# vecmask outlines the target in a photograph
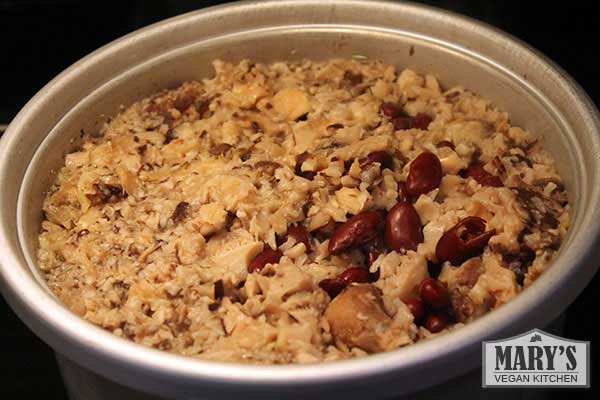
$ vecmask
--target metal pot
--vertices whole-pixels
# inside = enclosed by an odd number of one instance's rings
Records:
[[[504,337],[547,324],[564,310],[589,281],[597,269],[600,222],[600,123],[597,110],[581,88],[567,74],[541,54],[496,29],[457,15],[414,4],[362,1],[364,0],[240,2],[188,14],[147,27],[105,46],[70,67],[41,90],[19,113],[2,138],[0,149],[0,179],[4,186],[0,198],[0,283],[3,295],[25,323],[57,352],[73,393],[84,390],[86,385],[96,385],[96,394],[112,384],[170,398],[220,398],[243,394],[247,399],[344,395],[345,399],[396,395],[426,388],[470,371],[481,361],[481,340]],[[212,59],[269,61],[308,58],[350,57],[359,55],[434,74],[447,86],[459,84],[479,93],[510,113],[512,122],[538,134],[557,161],[557,168],[565,179],[572,206],[572,227],[550,269],[512,302],[457,331],[406,348],[353,360],[312,365],[260,366],[201,361],[147,348],[117,337],[85,321],[66,309],[49,290],[35,267],[36,237],[40,229],[42,200],[65,156],[78,143],[80,130],[97,130],[106,117],[118,113],[120,104],[127,104],[185,80],[208,76]]]

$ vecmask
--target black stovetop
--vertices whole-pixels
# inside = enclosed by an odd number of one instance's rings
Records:
[[[0,124],[8,123],[29,98],[55,75],[86,54],[122,35],[153,22],[191,10],[218,3],[223,1],[163,0],[100,1],[54,0],[0,0],[0,39],[2,58],[0,109]],[[592,2],[576,1],[562,3],[544,2],[511,2],[468,0],[428,1],[424,3],[455,11],[484,21],[498,27],[531,44],[558,63],[580,83],[596,103],[600,105],[599,52],[600,25]],[[25,327],[0,297],[0,399],[31,398],[66,399],[65,393],[51,350]],[[596,343],[600,336],[600,329],[595,319],[596,308],[600,303],[600,273],[566,312],[566,337],[582,340],[592,340],[592,387],[600,385],[598,370],[600,356]],[[597,390],[568,393],[578,397],[597,398]],[[549,392],[551,398],[561,398],[567,395],[566,390]]]

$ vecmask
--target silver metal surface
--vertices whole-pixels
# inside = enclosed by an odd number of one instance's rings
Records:
[[[135,32],[104,47],[76,63],[43,88],[14,119],[0,141],[0,289],[11,306],[36,334],[68,359],[94,373],[128,387],[172,398],[216,398],[243,395],[245,399],[344,395],[346,399],[394,395],[428,387],[467,372],[478,364],[482,340],[508,336],[547,324],[566,308],[594,275],[600,260],[594,249],[599,243],[600,219],[600,125],[598,113],[582,89],[558,67],[527,46],[493,28],[450,13],[412,4],[369,1],[282,0],[231,4],[177,17]],[[213,59],[270,61],[306,58],[321,59],[359,55],[437,75],[446,86],[460,84],[480,93],[511,115],[512,122],[538,134],[555,158],[570,194],[573,215],[571,230],[551,268],[512,302],[457,331],[407,348],[354,360],[313,365],[259,366],[200,361],[146,348],[117,337],[77,317],[56,300],[40,278],[34,263],[36,242],[41,220],[41,202],[57,168],[64,162],[64,155],[78,143],[80,130],[94,131],[123,104],[128,104],[165,87],[171,87],[184,80],[209,76]]]
[[[88,370],[57,354],[57,360],[70,400],[105,400],[109,399],[144,400],[162,400],[155,396],[137,391],[118,384]],[[488,400],[506,400],[507,396],[506,391],[485,389],[481,387],[481,369],[477,369],[467,374],[419,392],[400,396],[393,396],[393,400],[427,400],[434,399],[457,400],[484,398]],[[510,390],[510,398],[524,400],[545,400],[551,398],[547,391],[535,391],[525,388],[514,388]],[[543,329],[544,331],[560,336],[564,335],[564,315]],[[344,398],[347,396],[339,396],[333,398]],[[368,399],[377,398],[369,396]],[[391,396],[386,400],[392,400]]]

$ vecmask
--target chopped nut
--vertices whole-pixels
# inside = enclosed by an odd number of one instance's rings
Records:
[[[108,203],[115,203],[124,199],[128,197],[128,195],[120,185],[115,185],[100,183],[95,183],[93,187],[95,191],[93,194],[88,194],[87,197],[93,205],[100,205]]]
[[[176,207],[171,217],[174,223],[177,224],[183,221],[187,216],[188,215],[190,206],[188,202],[182,201]]]
[[[393,320],[385,313],[379,290],[370,284],[358,284],[350,286],[331,301],[324,314],[330,325],[333,336],[347,345],[360,348],[368,352],[375,352],[382,351],[382,336]]]

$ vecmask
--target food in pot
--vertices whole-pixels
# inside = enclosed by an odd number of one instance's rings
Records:
[[[435,78],[368,59],[266,64],[215,62],[215,77],[158,93],[124,109],[97,132],[86,132],[79,149],[69,154],[43,204],[45,216],[39,240],[38,262],[52,291],[77,314],[119,336],[158,349],[207,359],[260,363],[309,363],[347,358],[396,349],[462,326],[513,299],[548,267],[569,226],[569,204],[562,181],[537,137],[509,123],[508,115],[462,86],[444,90]]]

